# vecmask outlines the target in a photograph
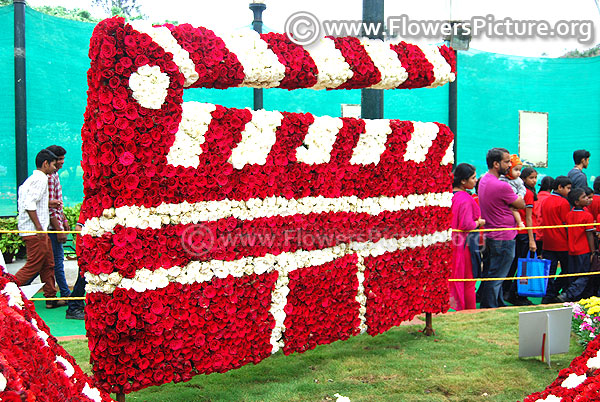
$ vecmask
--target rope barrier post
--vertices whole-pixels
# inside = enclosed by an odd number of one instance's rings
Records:
[[[424,335],[427,336],[431,336],[435,333],[434,332],[432,324],[432,313],[426,313],[426,325],[423,331]]]
[[[117,392],[116,397],[117,402],[125,402],[125,394],[123,393],[118,393]]]

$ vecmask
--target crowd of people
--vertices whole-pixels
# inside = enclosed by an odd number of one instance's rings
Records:
[[[67,301],[57,299],[57,284],[62,298],[67,297],[83,297],[85,290],[85,279],[79,275],[72,291],[68,287],[64,270],[64,252],[63,245],[67,240],[67,234],[59,232],[70,232],[70,225],[64,214],[62,191],[58,172],[64,165],[66,151],[62,146],[53,145],[38,152],[35,161],[36,169],[18,189],[18,228],[26,246],[27,260],[25,264],[14,276],[20,286],[29,284],[39,275],[43,285],[43,294],[46,299],[46,308],[50,309],[67,306],[66,319],[84,320],[84,303],[80,300],[71,300]],[[59,233],[36,233],[36,232],[54,231]],[[76,230],[80,230],[82,226],[78,222]]]
[[[561,274],[587,273],[592,269],[598,269],[591,265],[598,243],[594,224],[600,221],[600,177],[594,180],[593,189],[589,188],[587,177],[583,170],[589,166],[590,151],[578,150],[573,153],[574,166],[566,176],[543,177],[537,190],[538,173],[533,167],[525,166],[518,156],[503,148],[494,148],[489,150],[486,156],[488,170],[478,181],[475,166],[463,162],[455,167],[453,181],[452,220],[453,240],[452,279],[493,279],[482,282],[476,293],[476,281],[450,282],[450,305],[455,310],[474,309],[479,300],[481,308],[504,307],[506,302],[515,305],[529,305],[533,303],[527,298],[518,294],[516,280],[504,280],[515,277],[519,258],[543,258],[551,261],[549,275],[556,275],[559,266]],[[600,284],[595,276],[575,276],[550,279],[542,303],[554,303],[572,301],[598,294]],[[539,226],[554,226],[553,228],[529,229]],[[480,228],[493,230],[484,232],[474,230]],[[580,225],[570,227],[564,225]]]

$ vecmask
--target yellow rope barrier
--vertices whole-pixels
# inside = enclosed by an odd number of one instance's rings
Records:
[[[55,300],[53,301],[65,300],[69,301],[70,300],[84,300],[87,298],[83,297],[62,297],[60,298],[31,298],[28,300],[37,301],[50,301]]]
[[[535,276],[516,277],[494,278],[477,278],[449,279],[448,282],[466,282],[489,281],[499,281],[512,280],[531,279],[552,278],[573,277],[593,275],[600,275],[600,272],[588,272],[586,273],[562,274],[557,275]]]
[[[525,227],[505,228],[498,228],[480,229],[476,229],[468,231],[469,230],[452,229],[453,232],[465,233],[478,232],[490,232],[503,231],[526,230],[551,229],[558,228],[580,227],[589,226],[596,226],[600,225],[600,223],[589,223],[587,224],[574,224],[564,225],[542,226]]]

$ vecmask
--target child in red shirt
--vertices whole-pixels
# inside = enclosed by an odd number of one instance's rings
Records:
[[[567,214],[566,224],[592,224],[589,226],[584,226],[568,228],[568,248],[569,254],[568,273],[585,273],[589,272],[591,255],[595,248],[594,241],[594,219],[590,213],[583,209],[591,203],[583,188],[574,188],[568,195],[569,201],[573,206],[572,210]],[[567,287],[565,291],[557,296],[557,300],[561,302],[579,300],[580,296],[584,291],[588,281],[589,276],[581,276],[577,277],[569,278]]]
[[[550,196],[546,198],[541,207],[541,213],[544,226],[564,225],[566,222],[566,216],[569,212],[571,208],[569,203],[566,198],[571,189],[571,180],[565,176],[557,176],[553,182],[553,190]],[[568,272],[568,254],[567,231],[565,228],[556,228],[552,229],[543,229],[544,233],[543,252],[544,258],[551,260],[550,275],[555,275],[557,271],[558,262],[560,262],[562,274]],[[542,300],[543,304],[556,302],[556,298],[561,288],[565,287],[566,283],[563,279],[557,279],[549,278],[546,295]]]

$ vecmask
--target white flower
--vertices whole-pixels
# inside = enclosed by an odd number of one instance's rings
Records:
[[[228,162],[233,164],[234,168],[241,169],[246,165],[251,164],[255,164],[264,165],[271,148],[276,141],[276,130],[281,124],[283,117],[282,113],[261,110],[252,112],[252,120],[247,123],[242,133],[242,139],[233,150]]]
[[[446,165],[455,163],[454,162],[454,153],[453,149],[454,145],[454,141],[452,141],[446,151],[441,161],[441,165]]]
[[[296,157],[299,162],[310,164],[316,164],[329,163],[331,152],[339,131],[343,126],[343,122],[340,118],[336,118],[327,116],[320,117],[314,116],[314,122],[309,127],[306,135],[301,146],[296,149]]]
[[[2,373],[0,373],[0,392],[3,392],[6,388],[7,384],[7,380],[6,379]]]
[[[586,380],[587,376],[583,374],[579,376],[575,373],[571,373],[562,383],[562,387],[570,389],[574,388],[581,384]]]
[[[364,165],[372,163],[377,164],[379,163],[381,154],[385,151],[385,144],[387,140],[387,137],[392,131],[388,120],[381,119],[379,120],[373,120],[365,119],[365,132],[360,134],[358,142],[353,151],[353,154],[350,161],[351,164],[360,164]]]
[[[429,149],[438,135],[439,127],[434,123],[413,122],[413,132],[410,139],[407,144],[406,151],[404,155],[404,161],[412,160],[418,163],[424,162],[426,158]]]
[[[335,42],[329,38],[323,38],[307,47],[305,49],[310,55],[317,67],[318,72],[317,77],[317,83],[311,88],[313,89],[337,88],[338,87],[353,77],[353,72],[343,56],[340,50],[335,47]]]
[[[600,356],[598,356],[588,359],[587,364],[588,368],[591,369],[600,369]]]
[[[90,387],[87,382],[85,385],[82,391],[82,393],[88,397],[90,399],[96,402],[102,402],[102,400],[100,392],[97,388]]]
[[[169,76],[161,71],[159,66],[153,66],[145,65],[138,68],[136,72],[132,73],[129,82],[129,86],[133,92],[132,96],[139,102],[141,106],[151,109],[160,109],[166,98],[168,93],[168,89],[170,82]]]
[[[429,62],[433,65],[434,82],[427,87],[430,88],[434,88],[455,80],[455,74],[451,72],[451,67],[445,59],[441,54],[439,48],[436,46],[430,45],[420,47]]]
[[[5,295],[8,299],[8,306],[12,307],[16,307],[20,309],[24,308],[24,302],[22,298],[20,288],[13,282],[8,282],[0,293]]]
[[[550,394],[544,399],[539,399],[535,402],[561,402],[562,398]]]
[[[67,377],[71,377],[75,372],[74,368],[73,367],[68,360],[64,358],[61,356],[56,356],[55,362],[61,364],[64,368],[65,373]]]
[[[258,33],[249,29],[243,29],[236,32],[221,35],[221,38],[225,43],[229,51],[235,54],[243,68],[245,75],[243,85],[258,88],[269,88],[279,86],[281,80],[285,79],[285,66],[279,60],[277,56],[273,51],[269,49],[267,43],[261,39]]]
[[[336,401],[337,402],[348,402],[352,401],[348,397],[340,395],[341,394],[337,393],[333,395],[337,398]]]
[[[370,87],[376,89],[391,89],[400,86],[408,77],[406,70],[401,63],[397,53],[391,49],[389,42],[385,42],[377,39],[373,39],[361,38],[361,42],[369,56],[381,74],[381,78],[380,82]]]

